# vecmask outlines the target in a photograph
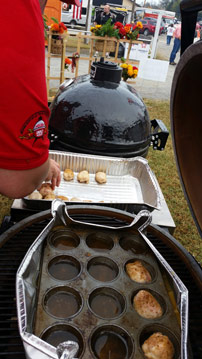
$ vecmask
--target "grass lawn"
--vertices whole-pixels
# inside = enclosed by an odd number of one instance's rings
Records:
[[[202,265],[202,240],[198,233],[195,223],[193,220],[183,193],[178,175],[172,146],[171,134],[170,134],[164,151],[155,151],[150,147],[147,159],[151,168],[155,174],[173,218],[176,225],[174,236]],[[170,132],[169,101],[156,101],[144,99],[146,105],[150,115],[151,120],[155,118],[162,120]]]
[[[68,44],[67,48],[75,48],[76,50],[77,46],[77,43],[78,41],[76,36],[68,36],[67,44]],[[84,40],[85,39],[81,39],[81,49],[90,49],[90,40],[88,44],[86,44]]]
[[[202,265],[202,240],[199,235],[191,215],[181,187],[176,167],[172,145],[171,135],[169,135],[168,141],[164,151],[155,151],[151,148],[149,149],[149,153],[147,158],[150,166],[157,178],[173,218],[176,225],[174,236]],[[162,120],[170,132],[169,101],[157,101],[145,99],[144,100],[150,115],[151,120],[155,118]],[[12,201],[0,195],[0,223],[5,215],[8,215]]]

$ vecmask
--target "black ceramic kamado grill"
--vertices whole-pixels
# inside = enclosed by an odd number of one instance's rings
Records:
[[[154,119],[150,122],[146,106],[134,88],[121,80],[121,68],[116,64],[101,58],[99,62],[94,62],[91,67],[91,74],[78,77],[76,79],[67,81],[61,85],[59,91],[51,105],[51,114],[49,123],[49,127],[51,144],[51,149],[81,153],[118,157],[132,157],[141,156],[146,157],[150,143],[155,150],[163,150],[168,136],[168,132],[161,120]]]
[[[49,122],[50,156],[60,164],[61,172],[70,167],[75,172],[75,177],[70,186],[62,179],[57,195],[67,197],[70,203],[77,199],[77,203],[83,202],[111,206],[120,203],[121,208],[136,213],[144,206],[152,210],[160,208],[160,196],[151,171],[147,170],[148,166],[142,157],[146,157],[150,144],[157,150],[163,150],[168,136],[168,131],[160,120],[154,120],[150,122],[146,106],[133,87],[120,80],[122,69],[116,64],[102,58],[97,62],[93,62],[90,75],[85,75],[63,83],[50,106],[51,114]],[[84,169],[89,171],[90,179],[88,186],[81,186],[75,179],[78,173]],[[92,176],[99,171],[104,171],[108,179],[105,186],[98,186]],[[24,204],[28,207],[39,206],[42,210],[47,201],[29,201],[29,198],[24,198]],[[64,158],[66,153],[68,159]],[[58,152],[50,152],[56,150]]]
[[[186,50],[181,58],[175,74],[173,83],[171,105],[172,127],[177,162],[181,175],[183,188],[189,202],[190,208],[200,231],[201,231],[200,208],[200,194],[198,190],[200,183],[200,172],[201,144],[198,134],[200,131],[199,110],[200,102],[198,96],[199,87],[194,86],[200,83],[201,72],[195,70],[200,68],[200,61],[202,50],[201,44],[197,43]],[[25,218],[16,224],[8,223],[9,229],[0,236],[0,254],[2,267],[0,277],[0,304],[1,309],[0,332],[0,357],[8,359],[25,359],[25,354],[21,339],[18,331],[15,296],[15,280],[16,272],[28,248],[51,220],[50,210],[34,213],[31,217],[29,212],[24,209],[23,214]],[[202,273],[201,268],[191,255],[165,230],[157,226],[150,224],[147,228],[147,236],[151,242],[162,255],[181,279],[189,291],[189,336],[188,340],[189,358],[202,359],[202,327],[201,323],[202,311]],[[95,210],[88,206],[70,206],[69,213],[73,219],[83,222],[97,223],[106,226],[118,227],[129,224],[132,216],[124,212],[109,209]],[[189,82],[190,92],[185,101],[185,86],[184,79]],[[191,154],[186,145],[188,137],[193,147],[193,151]],[[177,131],[183,121],[184,133]],[[195,120],[195,127],[191,122],[190,118]],[[187,111],[182,111],[185,102]],[[186,5],[186,9],[190,10],[191,6]],[[195,141],[191,140],[193,135]]]

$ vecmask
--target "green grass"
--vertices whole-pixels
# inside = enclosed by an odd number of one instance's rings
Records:
[[[155,58],[155,59],[160,60],[167,60],[165,57],[165,55],[161,55],[161,54],[157,52],[157,54]]]
[[[194,222],[191,215],[181,187],[174,157],[171,135],[169,135],[165,150],[163,151],[155,151],[151,148],[149,149],[149,153],[147,158],[150,166],[156,176],[172,216],[176,225],[174,236],[202,265],[202,241],[198,233]],[[170,124],[169,101],[157,101],[145,99],[145,103],[149,112],[150,119],[156,118],[162,120],[170,132]],[[9,215],[10,208],[12,201],[0,195],[0,223],[5,215]]]
[[[8,215],[10,215],[10,208],[12,204],[13,200],[7,198],[7,197],[0,195],[0,226],[2,222],[4,217]]]
[[[76,49],[77,47],[78,40],[76,36],[68,36],[67,47],[68,48],[72,48]],[[81,39],[81,46],[80,44],[81,49],[90,49],[90,40],[88,44],[86,44],[84,40],[85,39]]]
[[[169,134],[168,140],[164,151],[155,151],[151,148],[149,149],[149,153],[147,158],[150,166],[156,176],[172,216],[176,225],[174,236],[202,265],[202,241],[199,235],[191,215],[181,187],[174,156],[172,144],[171,134]],[[169,101],[158,101],[148,100],[144,100],[147,107],[151,119],[157,118],[163,121],[170,133],[170,124]]]

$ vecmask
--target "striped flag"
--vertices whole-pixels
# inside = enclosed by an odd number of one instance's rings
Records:
[[[80,20],[82,17],[82,8],[83,0],[81,0],[80,3],[81,3],[80,8]]]
[[[73,19],[81,19],[82,17],[82,4],[83,0],[59,0],[64,2],[63,3],[69,4],[73,5]]]
[[[80,0],[80,2],[79,6],[75,5],[73,5],[73,18],[77,19],[81,19],[82,17],[82,4],[83,0]]]

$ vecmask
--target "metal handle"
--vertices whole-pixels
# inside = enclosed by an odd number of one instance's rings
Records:
[[[162,121],[157,119],[153,119],[151,122],[152,129],[151,136],[151,143],[153,147],[154,150],[164,150],[166,145],[167,139],[169,135],[169,132],[166,127]]]
[[[65,80],[59,87],[59,90],[62,91],[63,91],[75,81],[72,79],[67,79],[69,80]]]
[[[144,233],[142,233],[142,236],[156,257],[166,270],[174,282],[176,286],[181,294],[180,298],[177,298],[177,300],[180,300],[181,325],[181,359],[189,359],[188,356],[187,348],[188,326],[188,291],[186,287],[178,276],[173,270],[172,268],[158,251],[156,248],[150,241]]]
[[[79,346],[77,342],[72,341],[68,341],[66,342],[60,343],[57,347],[56,351],[59,359],[78,359],[75,356],[77,355],[79,348]]]
[[[146,210],[144,210],[140,211],[137,215],[136,214],[130,224],[127,224],[123,226],[116,226],[116,227],[98,224],[94,224],[92,223],[75,220],[69,215],[67,208],[63,201],[59,200],[61,199],[57,199],[52,202],[52,205],[51,210],[53,217],[58,214],[59,219],[66,225],[69,223],[77,223],[79,224],[99,227],[107,229],[121,229],[134,227],[140,231],[141,231],[145,228],[151,223],[152,219],[150,212]],[[99,208],[96,206],[91,206],[91,208],[95,208],[95,210]]]

